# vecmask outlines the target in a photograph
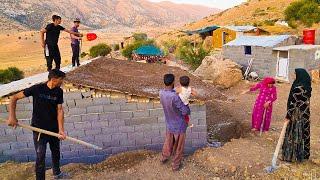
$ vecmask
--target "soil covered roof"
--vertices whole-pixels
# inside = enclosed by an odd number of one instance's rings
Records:
[[[161,64],[147,64],[127,61],[104,58],[95,60],[88,64],[80,67],[68,73],[67,74],[66,82],[79,86],[94,88],[103,90],[114,91],[145,97],[155,98],[159,98],[159,90],[164,87],[163,80],[163,76],[168,73],[173,73],[176,77],[176,86],[179,86],[179,77],[186,75],[191,78],[190,86],[194,87],[199,94],[194,99],[203,101],[216,99],[219,100],[226,100],[227,98],[212,85],[202,82],[199,78],[194,76],[188,72],[175,67],[171,67]]]

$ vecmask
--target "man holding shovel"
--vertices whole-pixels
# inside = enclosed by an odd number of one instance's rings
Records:
[[[60,141],[66,138],[64,130],[64,113],[62,105],[63,103],[63,91],[60,87],[62,84],[65,77],[65,73],[59,70],[56,69],[49,71],[48,80],[46,83],[38,84],[26,89],[25,90],[14,95],[11,98],[9,106],[9,118],[7,122],[8,126],[13,126],[14,128],[18,125],[18,121],[16,117],[16,107],[17,101],[26,97],[33,96],[33,108],[32,121],[31,125],[34,127],[57,133],[61,136],[58,138],[50,136],[36,132],[33,132],[33,136],[36,153],[36,164],[35,168],[36,174],[36,179],[41,180],[45,179],[45,159],[47,143],[49,143],[52,155],[53,173],[55,179],[65,178],[66,174],[62,173],[60,170]]]

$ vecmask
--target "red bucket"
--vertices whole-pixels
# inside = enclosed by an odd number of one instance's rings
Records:
[[[316,30],[314,29],[307,29],[303,31],[303,40],[304,44],[313,44],[314,46],[315,42],[315,34]]]
[[[87,35],[86,36],[88,41],[92,41],[96,39],[97,37],[98,36],[94,33],[87,33]]]

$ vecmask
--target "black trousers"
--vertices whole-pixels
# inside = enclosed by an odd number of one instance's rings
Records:
[[[38,140],[38,134],[40,133],[34,132],[33,131],[33,136],[34,144],[36,152],[36,167],[35,165],[36,179],[39,180],[44,180],[45,178],[45,173],[46,169],[45,162],[46,151],[47,143],[49,143],[50,148],[52,156],[52,162],[53,168],[52,166],[53,171],[53,175],[58,175],[61,173],[60,168],[60,141],[58,138],[42,134],[41,135],[39,141]]]
[[[72,65],[73,67],[77,65],[78,66],[80,66],[79,56],[80,50],[80,45],[78,44],[71,44],[73,54],[72,57]]]
[[[54,68],[59,69],[60,69],[61,61],[61,57],[58,45],[57,44],[55,45],[49,45],[47,44],[45,49],[44,52],[47,63],[47,69],[49,72],[52,68],[52,64],[54,60],[56,67]]]

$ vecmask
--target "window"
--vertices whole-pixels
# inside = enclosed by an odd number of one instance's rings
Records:
[[[246,46],[244,47],[245,53],[245,55],[252,55],[252,51],[251,46]]]

